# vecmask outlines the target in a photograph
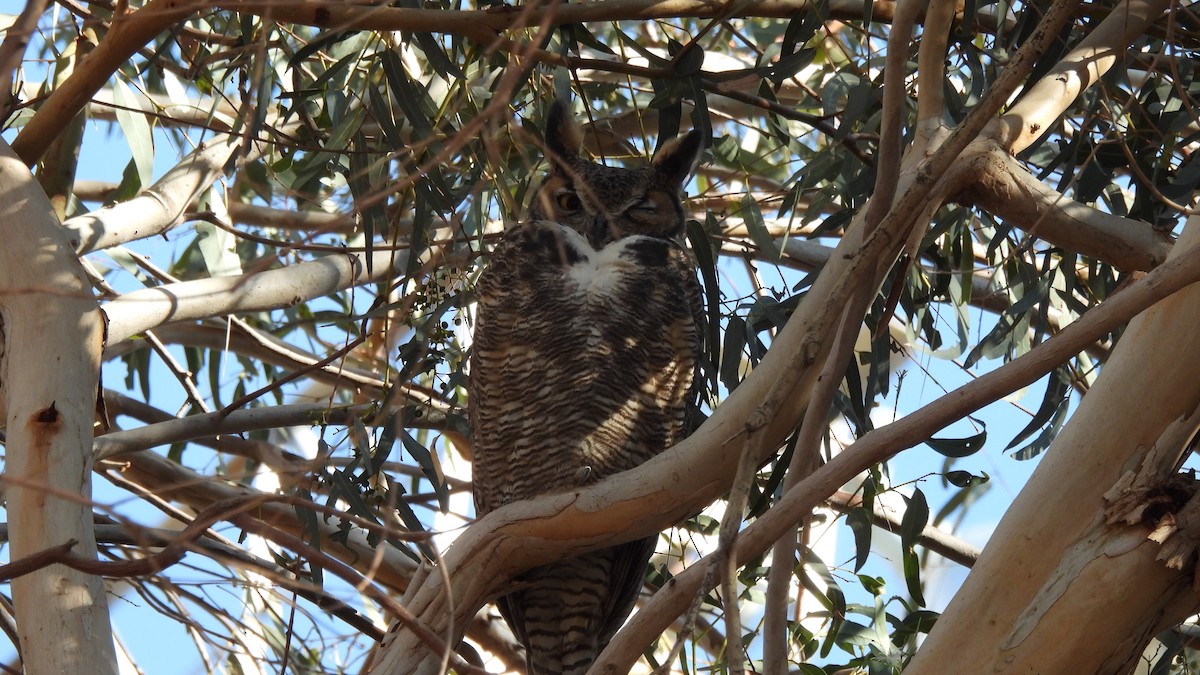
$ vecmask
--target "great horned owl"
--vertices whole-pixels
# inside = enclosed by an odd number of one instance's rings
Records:
[[[694,268],[681,242],[686,222],[680,193],[702,150],[702,138],[696,131],[664,144],[647,167],[611,168],[581,158],[582,133],[562,103],[552,105],[544,136],[552,167],[536,192],[526,220],[505,232],[477,283],[478,306],[469,384],[470,414],[474,439],[474,498],[478,515],[514,501],[586,485],[641,464],[681,438],[701,352],[700,291]],[[583,674],[633,609],[657,537],[650,537],[533,569],[515,580],[512,591],[497,601],[503,615],[526,648],[529,675]]]

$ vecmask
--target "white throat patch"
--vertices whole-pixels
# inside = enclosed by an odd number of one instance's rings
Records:
[[[581,259],[568,268],[567,277],[581,291],[590,296],[601,295],[608,295],[619,289],[627,274],[639,265],[632,257],[626,255],[626,250],[630,245],[647,238],[642,235],[632,235],[611,243],[598,251],[580,234],[564,226],[564,243],[578,253]]]

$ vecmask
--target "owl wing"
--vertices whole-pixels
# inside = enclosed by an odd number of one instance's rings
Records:
[[[584,423],[576,412],[575,401],[565,393],[590,384],[588,373],[576,363],[575,354],[583,347],[577,326],[581,305],[568,288],[566,269],[588,256],[587,244],[569,238],[573,233],[551,223],[525,223],[509,230],[493,250],[489,264],[476,283],[477,310],[468,387],[474,448],[473,479],[476,510],[481,515],[510,502],[535,496],[570,484],[573,470],[568,457],[551,451],[566,433],[578,440]]]

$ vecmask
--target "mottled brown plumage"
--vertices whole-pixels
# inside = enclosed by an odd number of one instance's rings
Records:
[[[511,502],[589,484],[641,464],[681,438],[700,351],[700,294],[694,268],[681,243],[685,220],[679,193],[701,150],[701,138],[694,132],[663,146],[649,166],[635,169],[607,167],[580,158],[581,134],[562,104],[555,104],[548,119],[546,140],[553,167],[535,195],[528,220],[510,229],[494,250],[477,286],[478,307],[470,376],[470,408],[474,439],[474,496],[479,515]],[[530,675],[583,674],[633,609],[656,538],[652,537],[532,569],[514,582],[514,590],[498,600],[501,611],[526,649]]]

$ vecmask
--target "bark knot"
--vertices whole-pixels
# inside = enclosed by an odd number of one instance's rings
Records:
[[[34,418],[35,423],[42,425],[57,425],[60,421],[61,416],[56,407],[56,402],[52,402],[50,406],[38,412]]]

